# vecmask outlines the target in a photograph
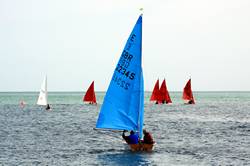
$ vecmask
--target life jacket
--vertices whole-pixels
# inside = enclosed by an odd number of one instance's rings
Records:
[[[143,143],[148,144],[153,144],[154,143],[153,138],[151,134],[147,132],[147,134],[146,132],[143,139]]]
[[[138,144],[139,140],[137,135],[135,134],[131,135],[130,136],[129,134],[128,139],[129,144]]]
[[[124,132],[122,136],[125,141],[129,144],[138,144],[139,142],[139,138],[136,134],[128,135],[130,136],[125,136]]]

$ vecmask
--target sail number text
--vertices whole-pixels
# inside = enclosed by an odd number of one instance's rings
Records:
[[[116,71],[122,75],[123,75],[130,79],[131,80],[133,80],[135,77],[135,73],[128,70],[128,68],[132,59],[133,59],[133,55],[128,52],[129,51],[124,50],[122,54],[122,57],[118,64],[116,68]]]
[[[123,59],[129,61],[127,62],[131,62],[131,61],[133,57],[134,56],[127,51],[125,49],[122,54],[122,57]]]
[[[133,55],[127,51],[125,50],[124,50],[121,56],[121,58],[115,70],[118,73],[114,74],[114,75],[112,79],[117,85],[126,90],[128,90],[130,86],[130,84],[127,79],[134,80],[136,75],[135,74],[135,73],[129,70],[129,67],[131,62],[133,58]]]
[[[126,70],[126,68],[122,66],[119,64],[118,63],[116,70],[117,71],[121,74],[132,80],[135,78],[135,73],[131,72]]]

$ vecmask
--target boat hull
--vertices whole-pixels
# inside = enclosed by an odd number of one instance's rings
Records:
[[[154,148],[154,145],[156,144],[130,144],[128,145],[131,151],[136,152],[143,151],[148,152],[152,152]]]

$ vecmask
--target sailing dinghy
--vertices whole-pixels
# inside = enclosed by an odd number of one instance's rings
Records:
[[[25,107],[26,103],[24,100],[21,100],[19,103],[20,108],[24,109],[23,108]]]
[[[96,98],[94,88],[94,81],[93,81],[87,91],[84,97],[83,98],[83,102],[89,102],[89,104],[98,104],[96,102]]]
[[[155,84],[150,100],[151,101],[156,101],[156,104],[167,104],[172,103],[169,93],[167,89],[165,78],[163,81],[160,88],[159,87],[159,78]]]
[[[50,110],[50,107],[48,103],[48,99],[47,84],[47,77],[46,75],[41,86],[40,93],[37,101],[37,105],[39,105],[46,106],[46,110]]]
[[[142,139],[144,116],[144,86],[142,66],[142,14],[138,19],[128,39],[114,72],[102,105],[96,125],[96,129],[117,130],[119,131],[124,130],[132,130],[138,133],[140,139]],[[143,144],[130,144],[129,146],[132,151],[151,151],[154,145],[152,144]]]
[[[162,83],[159,92],[160,90],[160,97],[159,102],[163,104],[167,104],[172,103],[169,93],[167,89],[165,78]]]
[[[192,91],[191,86],[191,77],[186,84],[183,90],[183,94],[182,99],[184,100],[185,104],[195,104],[195,102]]]

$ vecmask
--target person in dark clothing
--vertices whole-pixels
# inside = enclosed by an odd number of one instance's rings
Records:
[[[144,129],[143,132],[144,136],[142,142],[142,143],[147,144],[154,144],[154,141],[152,135]]]
[[[50,105],[48,104],[47,103],[46,110],[50,110]]]
[[[137,136],[134,132],[135,131],[131,131],[129,136],[126,136],[125,133],[126,132],[124,129],[122,136],[125,141],[129,144],[138,144],[139,140],[138,134]]]
[[[194,104],[194,101],[193,100],[189,100],[188,103],[189,104]]]

